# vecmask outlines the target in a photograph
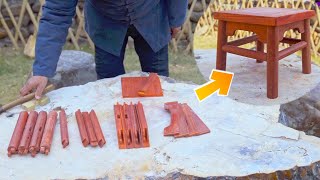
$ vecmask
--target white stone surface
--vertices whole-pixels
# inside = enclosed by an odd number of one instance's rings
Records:
[[[304,95],[315,87],[320,81],[320,68],[312,63],[312,74],[302,74],[302,65],[301,58],[296,55],[290,55],[279,62],[279,95],[277,99],[268,99],[266,92],[266,62],[262,63],[258,63],[253,59],[248,58],[228,53],[227,56],[227,71],[235,73],[232,85],[230,89],[229,97],[237,101],[257,105],[272,105],[283,104],[295,100]],[[215,69],[216,59],[216,49],[209,49],[207,50],[195,50],[194,52],[198,66],[204,78],[208,79],[211,73],[212,69]]]
[[[17,107],[4,114],[0,115],[0,179],[22,179],[26,180],[41,179],[67,179],[86,178],[90,179],[102,177],[119,178],[154,176],[164,176],[171,172],[180,172],[186,174],[203,177],[214,176],[242,176],[255,173],[268,173],[278,170],[290,169],[296,166],[305,166],[320,160],[320,140],[284,126],[277,123],[279,112],[279,106],[256,106],[240,103],[229,98],[213,96],[200,104],[197,101],[193,90],[196,86],[179,83],[169,83],[162,80],[162,86],[164,90],[164,97],[157,98],[131,99],[121,99],[120,76],[112,79],[106,79],[84,85],[64,88],[54,91],[48,94],[51,100],[50,104],[37,110],[50,110],[60,106],[67,109],[70,143],[67,148],[63,149],[60,140],[59,124],[56,127],[51,150],[49,156],[39,155],[34,158],[30,156],[19,156],[7,157],[7,148],[21,108]],[[151,147],[143,149],[118,150],[116,131],[113,113],[113,104],[117,102],[136,102],[140,100],[143,104],[149,128]],[[164,110],[163,104],[169,101],[187,102],[194,111],[198,114],[211,130],[210,134],[190,138],[176,139],[169,137],[163,137],[163,129],[169,124],[170,114]],[[95,110],[101,123],[102,128],[108,144],[102,148],[82,147],[74,112],[79,108],[83,111]],[[138,73],[133,73],[132,76],[141,75]]]

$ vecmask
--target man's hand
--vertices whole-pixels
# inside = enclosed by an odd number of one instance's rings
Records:
[[[171,34],[172,38],[176,38],[178,33],[181,31],[181,27],[174,27],[176,28],[171,28]]]
[[[42,94],[47,84],[48,80],[48,78],[43,76],[34,76],[32,77],[31,77],[20,91],[21,96],[24,96],[28,94],[33,90],[35,90],[35,97],[36,99],[40,99],[42,96]]]

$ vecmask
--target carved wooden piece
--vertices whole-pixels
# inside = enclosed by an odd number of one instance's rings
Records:
[[[123,106],[118,103],[114,106],[114,110],[117,132],[119,149],[128,149],[135,148],[150,147],[148,128],[142,104],[140,102],[137,104],[132,104],[128,105],[125,102]]]
[[[43,135],[43,131],[44,133],[45,126],[47,119],[47,113],[45,111],[41,111],[38,115],[37,121],[35,126],[31,141],[29,148],[29,153],[31,153],[31,156],[34,157],[35,157],[36,154],[39,153],[40,149],[40,145]]]
[[[32,111],[31,113],[30,111],[24,130],[20,143],[18,150],[19,154],[27,154],[29,150],[29,147],[31,140],[33,134],[34,128],[36,124],[38,113],[36,111]]]
[[[105,143],[106,145],[106,141],[103,133],[99,122],[96,114],[94,110],[93,109],[90,113],[90,118],[92,122],[92,123],[95,133],[98,143],[99,146],[102,147],[103,147]]]
[[[313,10],[303,10],[279,8],[251,8],[247,9],[243,9],[217,12],[214,12],[214,18],[219,20],[218,29],[216,68],[220,70],[226,70],[226,54],[231,53],[255,59],[259,63],[267,60],[267,97],[273,99],[278,97],[278,61],[287,56],[299,50],[302,50],[302,72],[306,74],[311,73],[310,39],[310,18],[316,14]],[[227,43],[227,36],[233,36],[236,30],[244,30],[254,32],[256,35]],[[296,30],[303,34],[301,40],[285,38],[283,36],[285,32],[291,29]],[[257,50],[255,51],[236,47],[250,42],[251,41],[257,41]],[[291,46],[279,52],[279,42],[287,43],[291,45]],[[264,52],[264,44],[267,43],[267,53]]]
[[[98,146],[98,142],[95,134],[91,120],[88,112],[82,112],[82,117],[83,115],[84,122],[86,129],[89,139],[89,144],[94,147]]]
[[[164,136],[174,136],[175,138],[195,136],[205,134],[210,132],[209,128],[203,123],[203,122],[187,104],[181,104],[177,102],[167,102],[169,103],[165,103],[165,109],[169,111],[171,114],[171,122],[169,126],[164,129]]]
[[[77,112],[75,113],[78,126],[81,139],[81,141],[84,147],[87,147],[89,144],[90,143],[88,135],[86,129],[84,122],[84,120],[82,114],[80,110],[77,110],[79,111],[75,111]]]
[[[150,73],[149,77],[123,77],[121,78],[122,92],[122,96],[125,98],[144,97],[156,97],[163,96],[163,94],[160,80],[157,74],[155,73]]]
[[[7,149],[9,158],[12,154],[16,154],[18,149],[18,147],[20,143],[23,133],[28,117],[28,112],[26,111],[24,111],[20,113],[14,130],[8,147]]]
[[[63,148],[64,148],[69,145],[69,137],[68,132],[67,117],[64,109],[62,109],[59,114],[60,122],[60,127],[61,141]]]
[[[47,120],[44,131],[40,147],[40,152],[47,155],[50,151],[52,141],[55,127],[56,125],[57,117],[58,115],[56,111],[53,111],[49,112]]]

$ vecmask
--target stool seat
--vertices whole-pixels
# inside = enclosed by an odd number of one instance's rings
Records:
[[[272,26],[278,26],[283,25],[302,20],[312,18],[315,14],[316,13],[312,10],[293,9],[283,8],[251,8],[247,9],[241,9],[224,11],[218,12],[214,12],[214,18],[218,20],[237,22],[253,24],[265,25]]]

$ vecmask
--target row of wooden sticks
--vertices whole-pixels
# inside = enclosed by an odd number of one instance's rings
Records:
[[[8,147],[7,149],[9,158],[12,154],[17,154],[24,155],[30,153],[32,157],[35,157],[38,152],[48,155],[49,151],[50,153],[51,143],[53,138],[54,130],[57,120],[58,113],[55,111],[51,111],[47,116],[47,112],[43,111],[38,113],[35,111],[31,111],[29,114],[26,110],[20,113],[20,114],[14,130]],[[64,110],[61,110],[59,116],[60,116],[60,120],[61,138],[63,147],[66,147],[69,143],[68,131],[66,114]]]
[[[38,114],[35,110],[29,113],[23,110],[20,114],[9,145],[8,148],[8,156],[15,154],[19,154],[23,155],[29,153],[34,157],[39,152],[47,155],[50,152],[51,144],[57,119],[57,111],[51,111],[47,118],[47,113],[42,111]],[[150,147],[148,127],[142,103],[138,102],[137,104],[126,104],[120,105],[118,102],[114,107],[114,112],[117,131],[119,149],[125,149]],[[171,113],[171,124],[164,129],[164,136],[173,136],[176,138],[186,137],[202,135],[210,132],[210,130],[196,114],[186,103],[170,102],[164,104],[164,108]],[[98,146],[103,147],[106,143],[98,118],[94,110],[89,113],[78,110],[75,114],[83,147],[90,145],[94,147]],[[60,122],[61,142],[64,148],[69,145],[69,139],[66,112],[62,109],[59,114]]]

